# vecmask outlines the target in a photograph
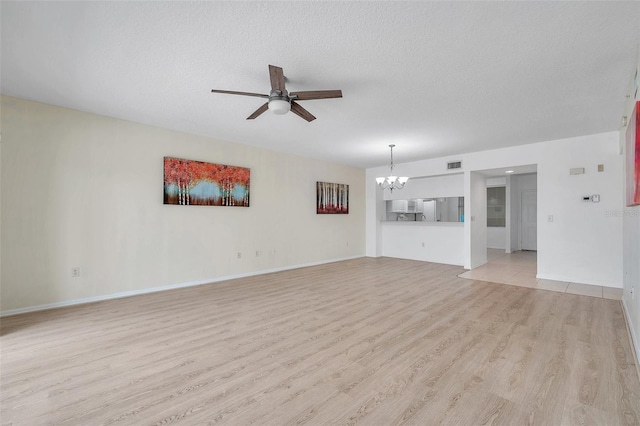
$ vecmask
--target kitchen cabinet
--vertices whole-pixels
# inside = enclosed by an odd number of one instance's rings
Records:
[[[388,200],[387,203],[387,212],[398,213],[408,213],[409,209],[409,200]]]

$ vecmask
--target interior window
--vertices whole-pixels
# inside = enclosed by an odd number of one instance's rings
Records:
[[[505,217],[506,193],[504,185],[503,187],[495,187],[487,188],[487,226],[492,227],[505,227]]]

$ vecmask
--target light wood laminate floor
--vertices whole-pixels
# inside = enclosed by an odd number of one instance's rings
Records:
[[[400,424],[501,425],[554,424],[633,425],[640,424],[640,387],[619,301],[460,279],[461,267],[387,258],[364,258],[142,296],[2,318],[1,325],[0,413],[2,425],[184,425],[217,424],[246,425],[331,424],[395,425]]]

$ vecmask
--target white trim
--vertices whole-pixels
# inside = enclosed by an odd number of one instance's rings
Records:
[[[636,332],[633,327],[633,323],[631,320],[628,308],[627,307],[626,302],[624,298],[622,298],[621,301],[625,318],[627,325],[627,329],[630,336],[636,359],[635,366],[636,364],[636,371],[640,379],[640,346],[638,341],[636,338]]]
[[[76,305],[96,302],[127,297],[151,293],[169,290],[213,283],[223,281],[290,270],[355,259],[363,257],[364,256],[351,256],[353,257],[340,258],[288,266],[253,272],[237,274],[201,280],[143,289],[119,293],[58,302],[43,305],[0,311],[0,317],[8,316],[51,309]]]

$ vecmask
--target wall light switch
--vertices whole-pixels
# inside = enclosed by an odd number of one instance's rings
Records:
[[[591,196],[591,201],[595,203],[596,202],[600,202],[600,198],[599,194],[595,194]]]
[[[603,172],[604,170],[604,164],[598,164],[598,169],[597,167],[598,172]]]
[[[553,222],[553,215],[548,215],[548,222]]]

